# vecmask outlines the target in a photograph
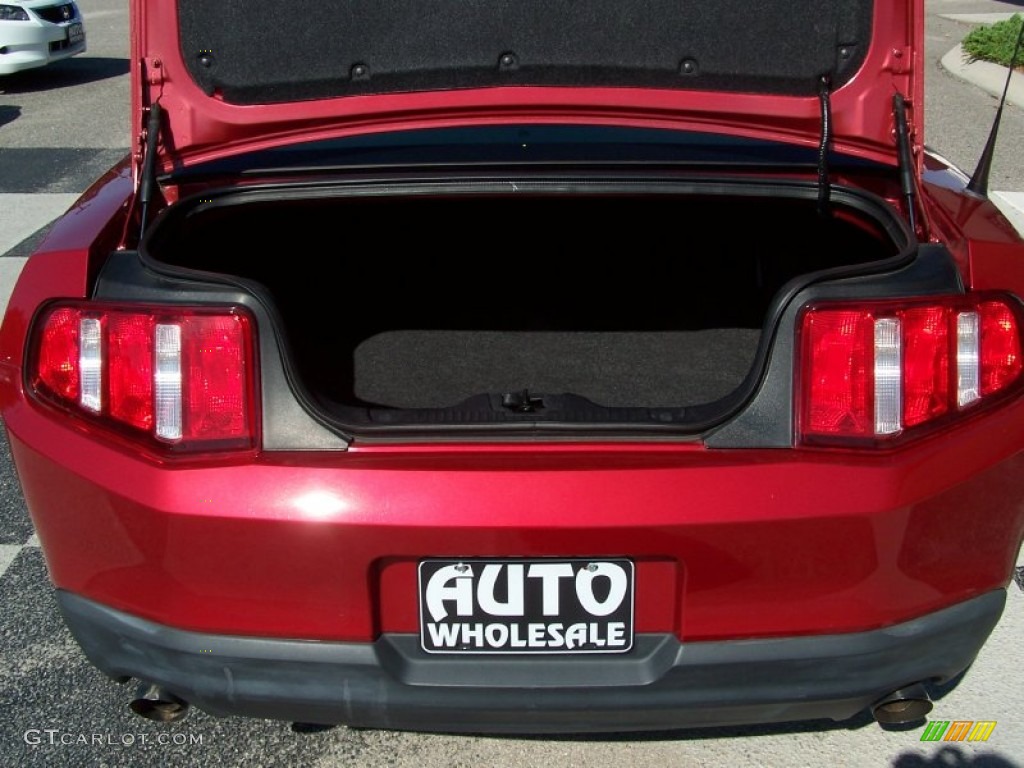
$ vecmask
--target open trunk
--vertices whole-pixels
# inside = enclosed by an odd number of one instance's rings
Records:
[[[499,192],[492,190],[367,194],[265,189],[182,201],[165,215],[148,237],[144,255],[162,265],[227,275],[261,285],[276,307],[293,370],[327,417],[351,425],[542,422],[691,424],[725,414],[751,391],[764,363],[762,329],[777,307],[776,295],[789,280],[832,267],[870,263],[897,255],[899,225],[857,195],[834,195],[831,214],[819,214],[814,187],[777,188],[770,194],[676,194],[603,191],[599,193]]]

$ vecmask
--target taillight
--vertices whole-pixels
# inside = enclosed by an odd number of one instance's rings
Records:
[[[884,443],[971,411],[994,396],[1005,394],[1021,383],[1022,357],[1020,334],[1021,308],[1015,299],[982,294],[896,301],[820,303],[804,310],[800,322],[800,357],[798,363],[798,435],[803,442],[829,444]]]
[[[32,339],[28,379],[31,390],[40,398],[62,409],[177,451],[202,451],[247,448],[255,445],[255,368],[253,323],[245,312],[236,308],[111,307],[76,302],[51,308],[39,316]]]

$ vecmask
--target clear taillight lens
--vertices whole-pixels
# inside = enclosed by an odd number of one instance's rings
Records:
[[[1009,390],[1021,383],[1022,355],[1020,335],[1021,309],[1016,299],[980,294],[927,299],[854,303],[823,303],[806,308],[801,315],[797,414],[799,439],[812,443],[859,443],[891,440],[911,430],[968,412],[986,399]]]
[[[175,450],[215,450],[247,448],[256,444],[254,324],[241,309],[114,307],[77,303],[52,307],[38,318],[33,337],[29,377],[30,388],[38,397],[69,412],[76,413]]]

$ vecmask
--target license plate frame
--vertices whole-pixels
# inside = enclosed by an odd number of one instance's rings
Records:
[[[594,558],[428,558],[420,561],[417,569],[420,649],[429,654],[468,655],[556,654],[560,655],[619,654],[631,651],[634,643],[635,563],[626,557]]]

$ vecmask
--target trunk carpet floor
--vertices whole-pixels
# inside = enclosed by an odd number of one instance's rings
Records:
[[[362,401],[397,408],[435,408],[452,406],[473,395],[523,391],[540,394],[573,393],[608,407],[677,407],[714,401],[730,393],[742,382],[753,362],[760,336],[758,329],[713,329],[682,332],[535,332],[402,330],[382,332],[363,341],[354,352],[354,395]]]

